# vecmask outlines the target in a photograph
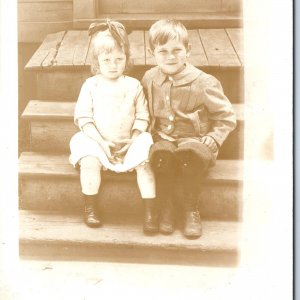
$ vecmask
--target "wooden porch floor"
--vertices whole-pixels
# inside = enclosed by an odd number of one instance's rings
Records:
[[[224,29],[199,29],[189,30],[189,36],[192,47],[190,62],[198,67],[242,67],[244,63],[243,48],[243,28],[226,28]],[[80,67],[87,68],[90,66],[91,62],[90,38],[86,31],[73,30],[71,31],[63,31],[48,35],[35,53],[25,67],[26,70],[48,70],[53,67],[58,68]],[[148,66],[155,65],[154,59],[147,50],[148,46],[148,32],[140,30],[130,32],[129,38],[131,45],[131,56],[135,66]]]

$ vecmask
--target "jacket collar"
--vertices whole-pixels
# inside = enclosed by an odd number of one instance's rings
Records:
[[[187,63],[185,69],[179,73],[172,76],[169,76],[162,72],[160,68],[158,67],[155,75],[153,79],[154,82],[160,86],[168,79],[172,81],[174,86],[178,86],[188,84],[195,80],[201,73],[201,71],[189,63]]]

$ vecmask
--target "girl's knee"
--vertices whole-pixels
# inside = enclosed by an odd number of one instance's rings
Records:
[[[91,169],[98,170],[100,171],[102,166],[98,158],[93,156],[86,156],[82,158],[81,159],[79,163],[81,171],[83,169]]]

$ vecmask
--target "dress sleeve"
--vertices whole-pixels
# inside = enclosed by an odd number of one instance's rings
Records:
[[[203,90],[204,103],[209,113],[208,117],[211,123],[210,131],[206,135],[210,136],[221,146],[229,134],[236,126],[236,117],[232,105],[224,93],[221,85],[219,81],[215,80],[213,84]]]
[[[93,115],[93,101],[91,93],[91,89],[90,84],[86,81],[85,81],[81,88],[79,96],[77,102],[75,106],[74,117],[74,123],[81,129],[85,124],[90,123],[94,123]]]
[[[136,129],[142,132],[146,131],[149,124],[149,114],[147,101],[144,94],[142,85],[138,83],[137,95],[136,93],[135,112],[135,120],[132,129],[132,131]]]

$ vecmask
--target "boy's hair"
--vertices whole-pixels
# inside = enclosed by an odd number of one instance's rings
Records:
[[[180,22],[176,20],[173,20],[163,19],[154,23],[151,27],[149,31],[149,41],[150,49],[153,51],[157,45],[162,45],[166,44],[169,40],[174,40],[174,39],[178,40],[182,42],[187,49],[189,41],[188,38],[188,33],[186,27]]]
[[[126,63],[125,72],[128,71],[131,65],[130,54],[130,47],[127,33],[125,27],[121,23],[114,21],[106,20],[106,23],[91,23],[89,30],[89,35],[92,35],[91,45],[92,55],[91,70],[92,74],[99,74],[99,65],[98,58],[99,54],[104,53],[110,53],[112,50],[117,48],[123,51],[126,56]]]

